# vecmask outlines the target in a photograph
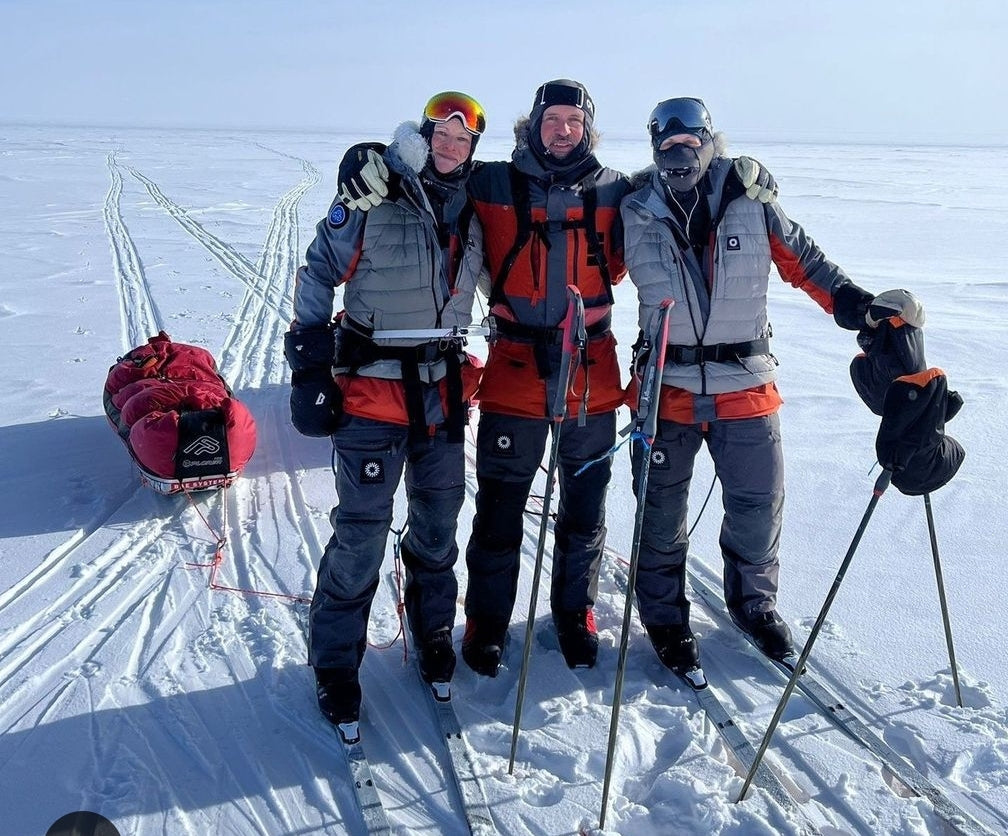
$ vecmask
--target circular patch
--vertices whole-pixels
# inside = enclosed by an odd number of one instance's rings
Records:
[[[81,811],[68,814],[55,821],[46,832],[46,836],[121,836],[120,831],[107,819],[99,814],[87,811]]]
[[[498,449],[503,452],[509,451],[512,448],[513,444],[512,438],[508,435],[502,433],[496,440],[495,444]]]
[[[349,213],[346,207],[341,203],[337,202],[332,208],[328,217],[328,222],[331,227],[336,228],[342,228],[347,222],[349,217]]]
[[[651,464],[654,466],[661,467],[666,464],[667,459],[665,451],[658,448],[653,448],[651,455]]]
[[[727,249],[730,251],[735,251],[740,250],[741,246],[739,237],[734,235],[727,238]]]

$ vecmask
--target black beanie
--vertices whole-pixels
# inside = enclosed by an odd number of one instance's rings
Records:
[[[541,122],[544,111],[551,106],[560,105],[579,107],[585,113],[585,125],[584,136],[579,144],[562,164],[567,165],[584,157],[590,148],[595,108],[593,101],[584,85],[579,82],[568,79],[557,79],[543,84],[537,89],[529,117],[529,143],[541,160],[549,159],[541,139]]]

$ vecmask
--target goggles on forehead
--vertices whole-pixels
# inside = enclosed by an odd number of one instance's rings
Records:
[[[473,98],[463,93],[452,91],[448,91],[437,94],[428,101],[423,112],[423,117],[431,122],[440,123],[445,122],[452,118],[459,118],[468,132],[473,135],[478,136],[484,132],[486,125],[485,113],[481,105]]]
[[[676,132],[677,128],[687,133],[705,132],[709,135],[714,135],[711,117],[702,100],[690,97],[682,97],[663,101],[656,106],[649,117],[648,130],[653,139]]]
[[[547,107],[557,105],[573,106],[584,110],[589,116],[593,117],[594,111],[594,103],[584,88],[567,83],[547,82],[540,87],[537,91],[534,107]]]

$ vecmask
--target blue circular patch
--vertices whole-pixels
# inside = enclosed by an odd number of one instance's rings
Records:
[[[349,214],[345,206],[341,203],[336,203],[332,208],[328,217],[328,223],[335,228],[340,228],[346,224]]]

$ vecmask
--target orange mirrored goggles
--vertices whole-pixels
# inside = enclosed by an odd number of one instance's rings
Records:
[[[484,132],[486,125],[485,113],[481,105],[473,98],[463,93],[452,91],[438,93],[428,101],[423,112],[424,118],[434,122],[443,122],[456,117],[461,120],[466,130],[471,134],[478,136]]]

